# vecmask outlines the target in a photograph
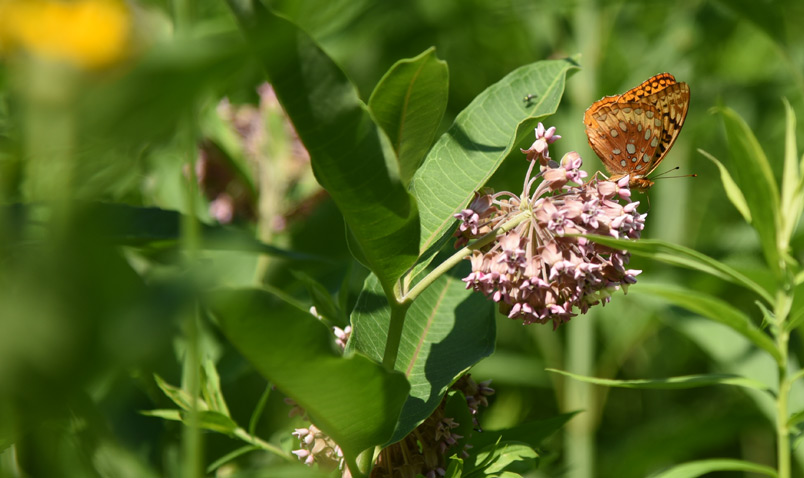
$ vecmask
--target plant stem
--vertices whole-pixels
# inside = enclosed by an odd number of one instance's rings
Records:
[[[793,298],[790,291],[794,289],[789,283],[785,290],[780,290],[777,294],[774,312],[775,320],[774,328],[777,348],[780,354],[778,365],[779,388],[777,399],[776,431],[777,435],[777,466],[778,478],[791,478],[791,455],[790,432],[788,424],[789,409],[788,404],[792,383],[799,374],[789,375],[788,363],[789,343],[790,333],[786,324]]]
[[[404,325],[404,322],[407,310],[410,305],[409,303],[402,304],[394,302],[390,302],[390,320],[387,340],[383,358],[383,364],[387,370],[394,370],[396,360],[398,355],[398,351]]]
[[[482,237],[472,244],[461,249],[439,265],[429,273],[404,295],[395,300],[389,298],[391,314],[387,340],[383,358],[383,364],[389,371],[394,369],[403,330],[406,313],[415,298],[439,277],[447,272],[474,251],[490,243],[499,235],[509,231],[532,216],[530,211],[523,211],[501,226]]]
[[[565,448],[567,452],[566,462],[572,466],[572,477],[591,477],[595,475],[595,450],[594,433],[599,407],[593,386],[589,383],[576,380],[565,381],[562,405],[565,412],[580,410],[585,411],[572,419],[567,425],[565,435]],[[567,326],[566,361],[567,369],[579,374],[594,375],[595,345],[595,328],[592,322],[571,321]]]
[[[776,419],[777,445],[777,465],[779,478],[790,478],[791,474],[791,461],[790,438],[788,426],[788,401],[791,384],[787,375],[787,351],[789,336],[789,331],[782,330],[777,337],[777,345],[781,353],[784,361],[779,367],[779,390],[777,398],[777,415]]]
[[[458,251],[430,272],[404,295],[399,299],[400,303],[411,303],[418,295],[438,278],[468,256],[475,250],[477,250],[493,241],[499,235],[509,231],[532,216],[530,211],[523,211],[512,218],[507,222],[501,226],[485,235],[474,242]]]
[[[290,462],[296,462],[296,460],[283,450],[247,432],[245,429],[239,427],[234,431],[234,435],[247,443],[258,447],[264,450],[272,453]]]

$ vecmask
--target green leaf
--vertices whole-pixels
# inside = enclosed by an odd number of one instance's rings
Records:
[[[231,436],[238,427],[236,423],[232,419],[227,416],[215,411],[200,411],[198,414],[199,426],[204,429],[226,434]],[[188,426],[192,426],[192,421],[191,412],[180,412],[181,414],[183,423]]]
[[[652,476],[652,478],[691,478],[700,476],[717,471],[742,471],[762,474],[773,477],[777,476],[776,471],[770,467],[740,460],[728,459],[711,459],[685,463],[674,467]]]
[[[228,453],[220,458],[216,460],[207,467],[206,472],[208,474],[213,472],[220,467],[236,458],[245,454],[252,451],[260,450],[260,447],[253,445],[245,445]]]
[[[555,112],[563,93],[567,73],[578,67],[570,59],[542,61],[518,68],[477,96],[456,118],[449,130],[438,139],[414,177],[411,187],[420,209],[421,225],[420,251],[437,251],[439,241],[455,222],[453,215],[468,205],[475,191],[482,187],[507,156],[518,147],[528,147],[535,139],[533,131],[538,121]],[[527,94],[538,94],[532,103],[524,104],[521,99]],[[524,161],[524,155],[515,150],[518,156]]]
[[[787,426],[792,427],[793,427],[804,421],[804,410],[802,410],[797,412],[790,416],[787,422]]]
[[[444,274],[422,293],[407,311],[395,368],[406,375],[411,385],[410,395],[405,405],[391,443],[401,439],[432,413],[455,378],[476,363],[493,352],[496,332],[492,304],[481,295],[465,289],[465,285],[459,278]],[[389,309],[376,278],[372,276],[367,279],[352,316],[353,334],[349,345],[379,362],[383,357],[390,319]],[[469,273],[468,261],[464,261],[456,275]]]
[[[721,180],[725,191],[729,199],[738,211],[748,223],[751,223],[751,213],[745,198],[740,189],[734,181],[730,174],[723,164],[713,156],[707,152],[699,148],[698,151],[713,162],[718,168],[721,174]]]
[[[218,88],[237,74],[253,64],[237,29],[229,28],[215,33],[194,35],[191,41],[160,42],[158,48],[151,48],[132,70],[123,75],[115,75],[107,81],[98,82],[84,93],[81,104],[81,113],[74,116],[85,122],[80,130],[91,138],[95,154],[104,153],[103,148],[132,145],[140,150],[143,144],[175,133],[177,123],[183,119],[194,105],[212,89]]]
[[[545,419],[527,422],[510,428],[499,430],[484,430],[483,433],[474,434],[470,442],[475,449],[482,449],[487,446],[500,442],[509,442],[513,441],[526,443],[535,448],[539,446],[541,442],[562,428],[571,418],[575,416],[576,412],[572,412]]]
[[[504,473],[505,468],[516,462],[530,460],[537,460],[540,456],[534,449],[527,445],[516,443],[501,443],[491,445],[478,452],[476,463],[481,464],[478,468],[471,468],[467,465],[464,475],[466,477],[501,476],[500,473]]]
[[[178,406],[185,411],[189,411],[193,409],[193,397],[188,392],[178,387],[172,385],[163,380],[160,376],[154,374],[155,380],[158,386],[163,392],[169,398]],[[204,400],[198,399],[196,402],[197,409],[203,411],[209,408]]]
[[[796,140],[796,120],[795,113],[788,101],[785,98],[786,122],[785,149],[784,158],[784,168],[782,180],[781,220],[782,224],[781,231],[781,243],[785,248],[789,247],[790,240],[799,222],[804,206],[804,190],[802,186],[804,180],[799,169],[798,156]]]
[[[764,391],[770,391],[769,387],[765,384],[755,380],[733,374],[706,374],[683,376],[658,379],[620,380],[589,377],[555,369],[547,368],[547,371],[558,373],[580,381],[604,386],[634,389],[685,389],[716,385],[734,385]]]
[[[778,274],[781,269],[781,253],[777,247],[777,235],[780,230],[780,200],[778,188],[766,156],[753,133],[741,117],[728,107],[720,109],[726,132],[730,155],[733,165],[732,170],[736,182],[745,196],[746,202],[751,212],[752,224],[758,234],[766,260],[771,269]]]
[[[459,478],[463,476],[463,470],[464,464],[463,460],[455,455],[448,457],[449,463],[446,471],[445,478]]]
[[[297,271],[291,271],[294,277],[305,285],[313,304],[316,308],[317,314],[327,319],[336,325],[343,326],[341,322],[341,313],[337,304],[329,291],[324,285],[303,272]]]
[[[451,418],[459,425],[452,429],[452,433],[464,437],[457,440],[444,454],[448,456],[453,453],[459,453],[469,441],[474,434],[477,433],[474,429],[474,418],[464,395],[460,390],[452,390],[447,393],[443,406],[444,416]]]
[[[401,181],[392,145],[382,130],[373,120],[367,108],[358,96],[357,90],[341,70],[309,36],[293,24],[265,9],[259,0],[228,0],[250,44],[254,48],[269,76],[277,97],[293,123],[300,138],[310,154],[313,171],[318,181],[330,194],[340,210],[368,267],[379,277],[385,291],[390,295],[395,281],[412,265],[418,256],[416,240],[420,235],[416,203]]]
[[[332,335],[325,325],[305,311],[295,308],[266,291],[242,289],[213,292],[209,297],[210,308],[227,338],[255,367],[265,377],[306,410],[313,423],[332,438],[342,448],[350,466],[354,466],[356,456],[365,449],[384,443],[390,438],[405,399],[409,391],[409,385],[402,374],[387,371],[380,365],[361,355],[342,357],[335,349]]]
[[[199,422],[198,424],[201,428],[230,435],[239,427],[231,418],[216,411],[204,410],[198,410],[198,416]],[[181,421],[187,426],[192,426],[190,414],[190,410],[166,409],[157,409],[155,410],[140,411],[141,415],[156,417],[173,421]]]
[[[368,106],[375,120],[383,129],[391,141],[398,160],[401,179],[405,185],[409,184],[415,172],[430,148],[447,106],[449,73],[446,63],[437,59],[433,47],[414,58],[401,60],[395,63],[379,82],[369,100]]]
[[[647,239],[634,240],[616,239],[605,236],[586,236],[595,242],[614,248],[627,250],[634,254],[674,265],[704,272],[719,278],[747,288],[753,291],[769,304],[773,304],[774,300],[768,291],[752,280],[729,266],[706,255],[689,248],[659,240]]]
[[[782,360],[781,354],[775,345],[774,341],[753,323],[750,317],[723,301],[708,294],[668,284],[640,284],[630,290],[635,293],[643,293],[668,300],[674,304],[714,321],[726,325],[745,337],[757,346],[769,353],[778,362]]]
[[[220,379],[216,369],[215,364],[208,356],[203,362],[204,380],[204,389],[202,390],[205,402],[209,405],[210,409],[229,417],[230,413],[223,396],[220,386]]]
[[[166,420],[177,421],[182,421],[181,411],[177,409],[156,409],[154,410],[150,410],[140,411],[140,415],[149,416],[161,418]]]

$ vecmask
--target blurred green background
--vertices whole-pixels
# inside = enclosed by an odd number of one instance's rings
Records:
[[[337,209],[317,189],[304,156],[270,91],[257,92],[265,78],[248,52],[224,2],[201,0],[192,2],[130,1],[133,33],[128,57],[111,67],[89,72],[6,50],[0,69],[0,197],[5,205],[0,216],[0,476],[14,476],[15,460],[38,463],[42,476],[176,476],[180,459],[181,425],[138,414],[142,410],[171,407],[152,380],[153,372],[178,385],[187,335],[199,334],[205,351],[216,358],[225,395],[235,420],[245,424],[267,385],[210,325],[187,329],[192,293],[203,284],[243,285],[259,279],[304,303],[310,303],[302,272],[325,284],[331,292],[359,290],[362,276],[350,259]],[[762,283],[765,279],[757,236],[725,198],[717,169],[696,150],[703,149],[729,165],[722,127],[711,107],[728,106],[739,112],[754,130],[779,177],[784,143],[784,97],[804,118],[804,4],[800,1],[635,1],[413,0],[267,1],[307,30],[344,69],[365,100],[390,65],[433,46],[450,69],[450,99],[443,127],[480,92],[518,66],[538,60],[578,55],[581,69],[570,78],[561,109],[545,122],[564,137],[554,145],[552,157],[577,149],[590,172],[602,168],[584,138],[583,111],[601,96],[620,93],[665,70],[691,86],[691,105],[683,132],[659,170],[680,166],[680,174],[696,173],[696,178],[660,179],[642,205],[649,212],[644,235],[691,247],[730,264]],[[726,329],[640,294],[638,284],[606,306],[555,331],[499,318],[497,352],[471,371],[477,380],[492,379],[497,393],[481,423],[490,430],[583,408],[564,431],[546,444],[538,476],[645,476],[677,462],[710,457],[736,457],[774,466],[775,454],[773,428],[758,398],[737,388],[720,387],[675,391],[612,390],[572,382],[544,371],[545,366],[618,379],[653,378],[751,368],[756,358],[746,344]],[[760,320],[754,297],[731,285],[701,274],[634,258],[631,267],[644,270],[639,282],[679,284],[716,295]],[[293,422],[279,392],[271,394],[257,434],[290,449]],[[187,227],[172,211],[193,212],[203,224],[202,274],[185,266]],[[240,445],[235,440],[205,433],[205,465]],[[258,453],[241,458],[242,476],[270,476],[271,458]],[[516,188],[526,164],[505,164],[492,180],[496,188]],[[305,257],[262,256],[255,238]],[[191,172],[183,163],[198,150],[203,164]],[[56,200],[66,211],[39,208],[41,200]],[[794,334],[792,354],[801,360],[801,338]],[[125,206],[155,207],[148,214]],[[804,236],[796,233],[794,245],[804,245]],[[48,215],[71,218],[62,225]]]

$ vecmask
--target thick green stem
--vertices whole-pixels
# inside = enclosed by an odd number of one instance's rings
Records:
[[[391,313],[387,340],[383,360],[383,364],[387,370],[394,370],[402,335],[406,313],[410,305],[409,303],[401,304],[392,302],[390,307]]]

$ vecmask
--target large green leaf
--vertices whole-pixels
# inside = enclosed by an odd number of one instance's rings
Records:
[[[614,248],[627,250],[631,253],[663,262],[673,265],[700,271],[747,288],[759,295],[769,304],[773,304],[774,300],[770,293],[753,280],[729,266],[706,255],[689,248],[659,240],[648,239],[634,240],[619,239],[603,236],[588,236],[592,241]]]
[[[771,338],[756,326],[747,315],[724,301],[710,295],[692,290],[668,284],[641,284],[631,290],[635,293],[645,293],[668,300],[675,304],[688,310],[730,327],[767,352],[777,360],[781,361],[781,355]]]
[[[225,335],[259,372],[306,410],[313,423],[335,440],[343,450],[351,465],[359,453],[366,449],[386,442],[390,437],[409,389],[408,383],[402,374],[387,371],[378,364],[361,355],[342,357],[334,350],[333,337],[325,325],[305,311],[296,308],[265,291],[243,289],[218,291],[212,294],[210,300],[211,309]]]
[[[292,23],[265,9],[258,0],[228,0],[247,38],[264,65],[277,96],[310,154],[314,173],[320,184],[329,192],[341,211],[359,249],[356,255],[364,259],[367,267],[377,274],[385,290],[390,292],[394,283],[413,263],[418,256],[416,239],[419,235],[418,213],[415,202],[402,183],[392,146],[383,131],[373,120],[355,87],[340,69],[309,36]]]
[[[383,129],[391,141],[399,163],[400,174],[404,184],[408,184],[432,144],[447,105],[449,77],[446,63],[437,59],[433,47],[414,58],[398,61],[385,75],[378,84],[369,100],[369,108],[376,121]]]
[[[732,109],[722,108],[721,112],[726,132],[732,166],[731,170],[735,180],[743,193],[751,213],[752,225],[758,233],[765,257],[771,269],[777,272],[781,269],[781,258],[777,246],[777,234],[780,229],[780,200],[779,191],[767,158],[752,131],[741,117]]]
[[[481,93],[456,118],[452,126],[436,143],[415,175],[411,188],[419,206],[421,221],[420,251],[437,250],[437,242],[454,223],[453,215],[467,206],[475,191],[481,188],[508,155],[517,147],[527,147],[535,140],[534,128],[539,120],[555,112],[564,91],[566,74],[578,67],[569,59],[536,62],[519,68]],[[526,103],[521,100],[527,94],[536,94],[536,99]]]
[[[395,367],[406,375],[411,385],[410,396],[405,405],[391,442],[401,439],[432,413],[453,380],[468,368],[493,352],[496,330],[492,305],[482,295],[466,290],[461,279],[445,274],[437,280],[414,301],[407,313]],[[389,308],[375,277],[369,277],[352,315],[353,333],[351,346],[380,362],[383,358],[390,317]]]
[[[652,478],[692,478],[705,475],[709,473],[720,471],[739,471],[755,473],[773,477],[777,476],[776,471],[772,468],[762,465],[745,461],[732,459],[711,459],[685,463],[666,470],[658,474],[652,475]]]

